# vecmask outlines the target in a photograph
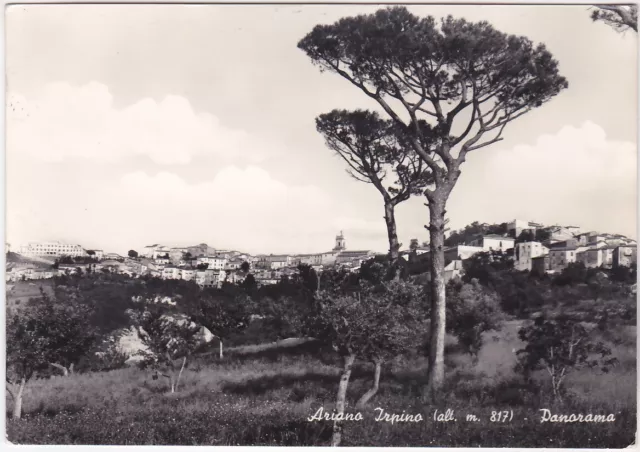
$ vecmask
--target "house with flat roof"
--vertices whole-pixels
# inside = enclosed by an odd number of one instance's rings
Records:
[[[534,258],[548,254],[549,249],[539,242],[531,241],[533,242],[524,242],[516,244],[516,248],[514,266],[515,269],[521,271],[531,271],[533,266],[533,260]]]
[[[614,249],[612,259],[612,263],[613,267],[629,267],[633,264],[637,264],[637,246],[624,245],[626,246],[619,246]]]
[[[373,251],[367,250],[355,250],[353,251],[341,251],[336,257],[335,265],[351,264],[355,264],[359,266],[362,262],[367,260],[373,257],[374,255]]]
[[[477,247],[481,247],[485,251],[506,251],[514,248],[515,238],[501,236],[499,235],[491,234],[489,235],[482,235],[471,241],[468,245]]]
[[[559,271],[565,268],[571,263],[576,262],[577,252],[577,247],[558,247],[554,248],[549,248],[549,257],[550,259],[549,264],[550,270],[555,271]]]

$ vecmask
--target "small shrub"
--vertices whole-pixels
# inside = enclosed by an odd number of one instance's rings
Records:
[[[516,369],[524,376],[526,381],[530,381],[532,372],[543,369],[548,372],[553,393],[555,398],[561,398],[564,392],[564,382],[567,376],[573,371],[580,368],[592,369],[599,367],[605,373],[609,371],[610,367],[616,364],[617,359],[610,357],[611,353],[610,348],[600,341],[596,341],[582,324],[566,317],[549,320],[539,317],[532,325],[519,329],[519,339],[526,343],[525,348],[518,350],[519,360]]]

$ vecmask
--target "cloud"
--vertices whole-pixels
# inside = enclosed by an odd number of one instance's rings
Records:
[[[92,224],[104,231],[106,225],[110,232],[98,239],[103,247],[120,249],[124,246],[143,246],[149,242],[184,244],[206,242],[215,247],[240,249],[255,252],[273,253],[282,252],[322,252],[332,248],[334,236],[342,228],[350,238],[364,234],[361,242],[353,245],[374,247],[378,243],[385,244],[384,221],[370,222],[350,216],[339,203],[334,202],[324,191],[313,185],[289,186],[275,179],[265,170],[256,166],[226,166],[208,181],[192,183],[170,172],[161,172],[152,175],[142,171],[125,174],[116,184],[91,196],[100,209],[93,210],[91,223],[83,222],[82,226],[70,225],[69,235],[80,241],[95,240]],[[56,216],[81,219],[81,214],[74,211],[75,207],[57,207]]]
[[[78,87],[63,83],[53,83],[46,85],[43,95],[36,99],[28,99],[18,93],[9,93],[7,105],[7,130],[8,152],[31,156],[46,162],[56,162],[72,157],[79,157],[102,162],[115,162],[131,156],[147,156],[155,163],[165,165],[190,163],[196,156],[219,156],[229,159],[242,158],[257,162],[268,153],[277,151],[276,146],[256,139],[243,131],[224,127],[213,114],[194,111],[189,101],[182,96],[168,95],[160,102],[147,98],[122,108],[116,108],[108,88],[102,84],[94,82]]]
[[[7,103],[9,175],[8,180],[8,234],[10,242],[21,243],[32,240],[60,240],[124,252],[130,247],[143,245],[147,242],[207,242],[216,247],[232,247],[259,252],[324,252],[333,246],[333,236],[344,228],[354,247],[385,248],[384,222],[364,220],[356,202],[349,198],[335,198],[317,186],[307,184],[289,185],[258,166],[262,157],[276,157],[281,150],[270,142],[224,126],[211,114],[196,112],[185,98],[169,95],[159,102],[147,98],[119,109],[106,86],[94,82],[77,88],[65,83],[48,84],[42,95],[30,100],[17,93],[9,94]],[[53,202],[43,194],[42,187],[54,187],[57,193],[70,195],[65,201]],[[168,170],[155,173],[134,157],[145,157]],[[102,169],[104,163],[123,163],[119,166]],[[197,157],[214,157],[202,165]],[[216,172],[207,177],[206,168]]]
[[[13,189],[9,191],[10,208],[7,213],[8,241],[16,245],[32,240],[60,240],[123,253],[154,243],[173,245],[186,245],[205,242],[214,247],[238,249],[255,253],[300,253],[325,252],[333,247],[335,234],[344,229],[348,248],[384,251],[387,246],[386,231],[382,215],[365,218],[352,199],[335,198],[317,186],[309,184],[289,185],[275,178],[263,168],[255,165],[246,166],[228,165],[207,180],[194,182],[168,171],[153,173],[138,171],[126,173],[109,183],[90,183],[91,175],[86,175],[82,185],[86,188],[78,189],[78,180],[58,177],[58,173],[48,173],[45,166],[39,172],[27,171],[20,180],[12,177]],[[54,200],[42,194],[41,186],[52,186],[60,196]]]
[[[474,221],[508,221],[514,218],[535,220],[550,224],[557,223],[608,232],[618,232],[635,237],[637,201],[636,192],[637,170],[637,149],[634,143],[609,140],[600,126],[591,122],[586,122],[579,127],[566,125],[555,134],[541,135],[533,145],[518,145],[513,148],[491,151],[488,158],[479,165],[470,161],[453,193],[450,205],[451,214],[456,217],[456,223]],[[487,218],[487,212],[491,212],[492,218]]]

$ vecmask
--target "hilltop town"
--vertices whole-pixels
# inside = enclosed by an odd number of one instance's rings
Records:
[[[21,246],[19,253],[8,253],[6,281],[46,279],[61,275],[98,271],[118,273],[136,277],[147,275],[164,279],[180,279],[195,282],[202,287],[219,287],[224,283],[242,283],[250,274],[258,285],[275,284],[283,278],[297,273],[299,264],[307,264],[317,271],[327,267],[340,266],[356,272],[362,263],[377,254],[370,250],[347,250],[345,236],[340,232],[335,238],[335,245],[330,251],[313,254],[263,254],[253,255],[237,250],[214,249],[206,244],[183,247],[173,247],[157,244],[147,246],[139,252],[130,249],[127,257],[97,249],[91,250],[79,246],[55,242],[38,243],[34,242]]]
[[[637,242],[621,234],[601,233],[594,231],[583,232],[576,226],[545,225],[538,223],[516,219],[511,222],[493,225],[475,223],[451,234],[445,242],[448,246],[445,250],[445,278],[448,280],[462,275],[464,261],[481,252],[498,252],[513,260],[515,270],[531,272],[539,275],[558,273],[572,263],[581,263],[588,268],[610,268],[622,266],[627,267],[637,262]],[[413,249],[404,253],[410,262],[428,262],[430,251],[428,246],[417,246],[417,241],[413,240]]]
[[[251,254],[235,250],[215,249],[205,244],[183,247],[172,247],[160,244],[147,245],[139,252],[131,249],[126,256],[59,242],[34,242],[21,246],[18,253],[8,253],[6,273],[6,281],[47,279],[64,274],[87,273],[99,271],[126,274],[132,277],[148,276],[164,279],[178,279],[195,282],[202,287],[219,287],[224,283],[241,284],[250,274],[258,286],[275,284],[283,278],[297,274],[299,264],[308,265],[316,271],[337,266],[357,273],[362,263],[381,254],[368,250],[348,250],[342,230],[335,238],[334,246],[330,251],[312,254]],[[585,232],[574,226],[548,226],[528,221],[514,220],[507,223],[493,225],[474,223],[461,230],[450,233],[445,247],[446,280],[462,276],[464,261],[481,252],[499,252],[512,259],[515,269],[539,274],[559,272],[573,262],[581,262],[588,268],[598,267],[609,268],[637,263],[637,242],[620,234],[601,233],[593,231]],[[427,242],[419,246],[417,239],[412,239],[410,247],[399,254],[414,267],[427,271],[430,252]]]

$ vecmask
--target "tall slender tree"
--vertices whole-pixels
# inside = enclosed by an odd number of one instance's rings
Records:
[[[394,122],[381,119],[377,113],[364,110],[349,111],[343,110],[334,110],[315,119],[317,129],[324,137],[328,147],[337,153],[348,165],[347,173],[360,182],[372,184],[382,196],[384,203],[384,214],[389,244],[389,257],[392,264],[396,263],[399,257],[400,244],[398,239],[395,215],[395,207],[412,196],[422,194],[424,188],[433,181],[429,169],[410,147],[401,147],[398,142]]]
[[[337,153],[348,165],[347,173],[360,182],[372,184],[382,196],[384,203],[384,217],[389,245],[389,268],[385,277],[400,280],[399,252],[401,245],[398,240],[395,210],[397,205],[407,200],[413,195],[420,195],[427,185],[433,182],[429,169],[410,147],[401,147],[398,142],[395,125],[391,120],[382,120],[377,113],[365,110],[348,111],[344,110],[334,110],[315,119],[317,129],[324,137],[328,147]],[[380,354],[372,354],[370,358],[374,366],[373,387],[359,400],[358,405],[363,406],[377,393],[384,356]]]
[[[445,290],[444,267],[444,240],[446,207],[447,201],[461,173],[461,166],[470,153],[502,140],[502,133],[509,123],[548,101],[569,85],[559,73],[558,64],[544,45],[534,45],[528,38],[501,33],[486,22],[475,23],[449,16],[438,23],[432,16],[419,18],[403,7],[388,7],[371,14],[344,18],[331,25],[318,25],[297,44],[320,69],[342,76],[380,106],[395,125],[401,146],[410,146],[433,174],[434,184],[423,191],[428,202],[431,261],[431,314],[428,395],[435,397],[444,380]]]

